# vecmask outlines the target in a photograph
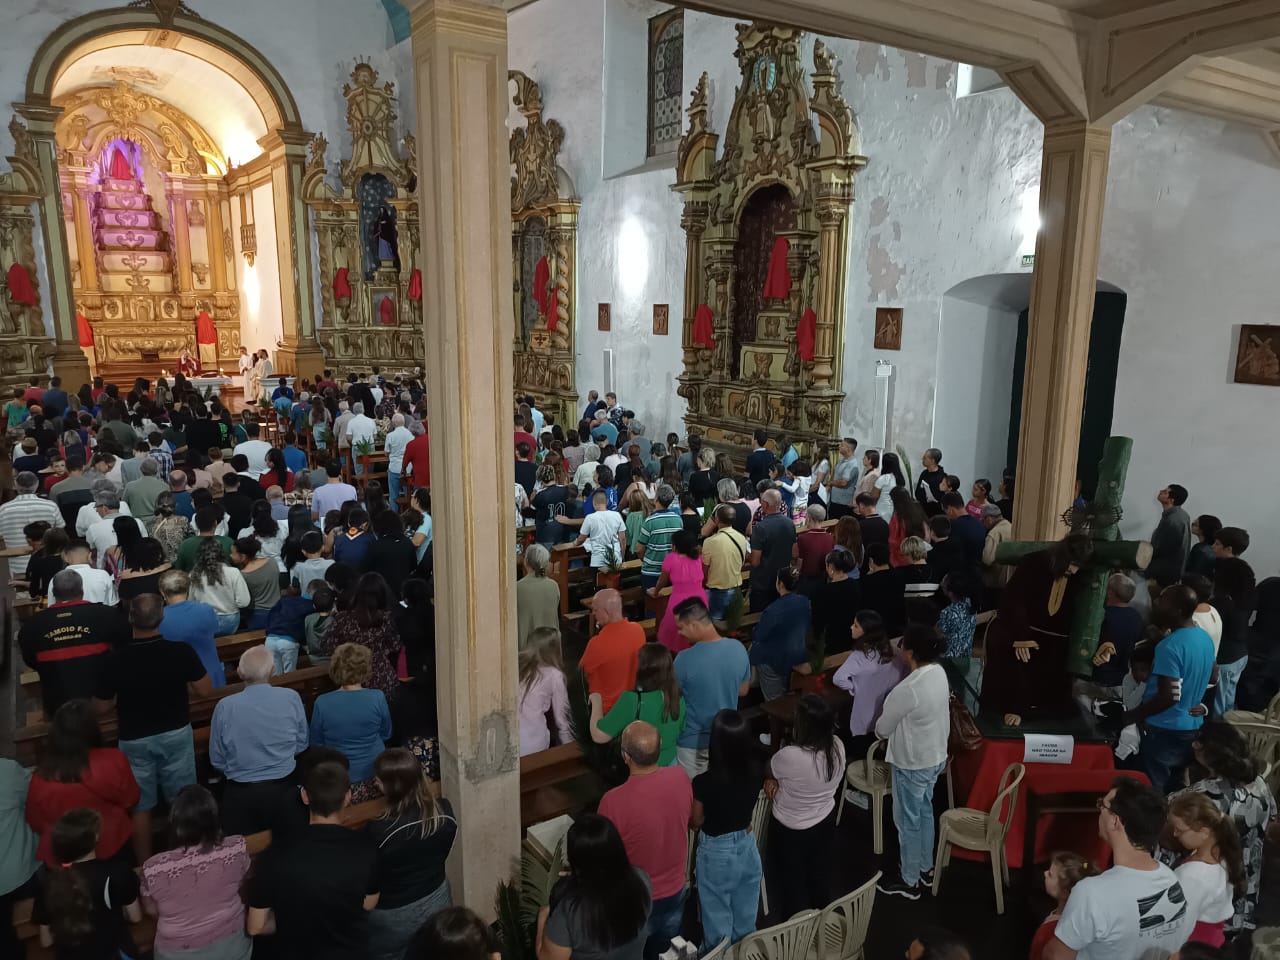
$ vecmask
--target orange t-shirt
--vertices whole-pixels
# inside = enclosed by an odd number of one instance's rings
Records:
[[[644,629],[637,623],[623,620],[605,625],[588,643],[579,665],[587,676],[589,692],[602,694],[603,710],[606,715],[622,694],[635,686],[639,649],[646,641]]]

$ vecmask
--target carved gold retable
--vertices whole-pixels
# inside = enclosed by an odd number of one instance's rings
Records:
[[[555,413],[557,424],[576,426],[577,394],[575,384],[576,259],[577,216],[580,205],[570,176],[558,165],[558,153],[565,134],[556,120],[542,120],[542,95],[536,83],[520,71],[509,71],[509,79],[515,86],[513,102],[526,121],[526,127],[512,131],[509,151],[514,169],[512,192],[513,305],[515,310],[514,383],[517,394],[534,394],[544,412]],[[535,288],[538,263],[545,256],[547,264],[547,286],[541,298]],[[551,305],[544,314],[539,305],[539,298]]]
[[[339,373],[366,372],[375,364],[390,372],[409,370],[426,362],[421,300],[409,296],[413,272],[419,265],[420,236],[416,180],[416,140],[410,133],[401,140],[399,151],[392,144],[395,99],[393,83],[378,84],[378,73],[368,64],[358,63],[343,89],[353,146],[352,156],[341,165],[338,190],[328,180],[325,157],[328,141],[320,134],[312,140],[310,161],[303,179],[303,194],[311,212],[318,240],[322,322],[316,336],[326,356],[326,365]],[[365,176],[383,176],[396,190],[385,202],[395,210],[400,269],[397,273],[391,260],[382,259],[371,279],[363,274],[359,187]],[[351,290],[350,297],[335,295],[334,276],[345,267]],[[391,323],[384,323],[377,304],[390,292],[395,300]]]
[[[718,135],[709,129],[708,78],[703,73],[688,109],[690,125],[678,148],[676,191],[684,197],[682,224],[687,236],[682,372],[678,392],[687,402],[686,426],[704,434],[717,446],[741,457],[753,447],[752,431],[759,426],[788,434],[799,446],[834,437],[839,430],[850,211],[856,174],[865,164],[852,109],[839,94],[835,59],[820,40],[814,40],[812,74],[808,79],[800,61],[803,32],[765,22],[738,25],[737,57],[743,75],[729,117],[722,156],[717,160]],[[743,210],[755,190],[784,185],[794,206],[796,229],[787,231],[790,296],[759,303],[754,338],[739,340],[734,333],[735,252]],[[802,362],[797,349],[797,324],[809,307],[817,313],[813,359]],[[702,303],[713,311],[715,349],[694,345],[694,316]]]

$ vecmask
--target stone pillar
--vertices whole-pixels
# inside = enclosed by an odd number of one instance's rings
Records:
[[[79,345],[72,276],[56,155],[57,147],[54,138],[54,125],[63,108],[36,104],[15,104],[15,109],[27,122],[34,158],[44,189],[38,203],[42,238],[46,261],[49,289],[45,300],[52,312],[56,345],[52,359],[53,373],[61,377],[66,388],[73,391],[91,378],[89,364]]]
[[[417,0],[411,12],[418,137],[427,383],[433,460],[442,463],[475,463],[492,425],[510,418],[513,380],[513,341],[510,181],[507,141],[507,17],[499,0]],[[513,466],[509,458],[498,458],[492,469],[464,471],[454,495],[438,498],[435,510],[438,705],[443,791],[462,814],[458,839],[449,864],[455,899],[491,917],[496,886],[517,868],[520,832],[516,654],[514,636]]]
[[[260,141],[271,162],[273,203],[279,264],[283,336],[283,345],[277,349],[277,373],[291,373],[299,376],[318,377],[324,365],[324,358],[315,337],[315,309],[308,212],[302,189],[302,180],[308,160],[307,149],[313,134],[298,130],[281,130]]]
[[[1016,482],[1015,535],[1022,540],[1057,540],[1066,532],[1059,517],[1073,502],[1088,356],[1111,137],[1111,128],[1073,121],[1045,127],[1039,206],[1041,227],[1037,240],[1030,308]]]

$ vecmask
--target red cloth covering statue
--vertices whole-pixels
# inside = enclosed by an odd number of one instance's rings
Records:
[[[412,272],[407,294],[412,301],[421,301],[422,297],[422,275],[421,270],[415,268]]]
[[[379,322],[383,325],[394,325],[396,321],[395,316],[395,303],[392,297],[388,296],[383,299],[379,306]]]
[[[349,268],[343,267],[335,271],[333,282],[333,292],[336,299],[349,299],[352,295],[352,289],[348,280]]]
[[[693,328],[693,345],[714,349],[714,334],[713,316],[710,306],[701,303],[696,310]]]
[[[550,273],[548,260],[545,254],[536,264],[533,283],[532,295],[539,308],[539,315],[544,316],[548,313]]]
[[[212,370],[217,370],[217,338],[216,329],[211,317],[207,311],[201,310],[196,320],[196,338],[199,361],[197,370],[202,367]],[[183,370],[184,375],[188,375],[187,371]]]
[[[127,159],[124,155],[121,149],[117,147],[113,151],[110,167],[109,176],[113,179],[117,179],[128,180],[133,179],[133,171]]]
[[[89,322],[83,313],[77,312],[76,318],[77,322],[78,339],[79,345],[83,348],[92,348],[94,345],[94,340],[92,328]]]
[[[36,302],[35,291],[29,273],[21,263],[14,263],[7,272],[7,283],[10,299],[15,303],[27,306],[34,306]]]
[[[804,313],[800,319],[797,330],[797,342],[800,359],[805,362],[810,362],[814,359],[816,335],[816,312],[810,307]]]
[[[1028,554],[1020,560],[1001,596],[997,616],[989,626],[986,641],[986,662],[981,693],[982,710],[1015,726],[1028,719],[1058,719],[1072,716],[1076,710],[1071,693],[1073,677],[1066,669],[1069,634],[1079,591],[1088,587],[1088,577],[1075,575],[1089,560],[1093,548],[1088,538],[1073,534],[1050,548]]]
[[[791,278],[787,264],[787,258],[789,251],[789,241],[784,237],[778,237],[775,241],[764,286],[762,292],[762,297],[766,299],[785,299],[789,297],[791,288]]]

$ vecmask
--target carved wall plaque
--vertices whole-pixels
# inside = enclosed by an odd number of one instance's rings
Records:
[[[658,336],[667,336],[669,331],[669,304],[655,304],[653,308],[653,335]]]
[[[611,305],[607,303],[600,303],[598,306],[598,330],[602,332],[609,332],[611,329]]]
[[[885,350],[900,350],[902,338],[903,308],[876,308],[874,348]]]

